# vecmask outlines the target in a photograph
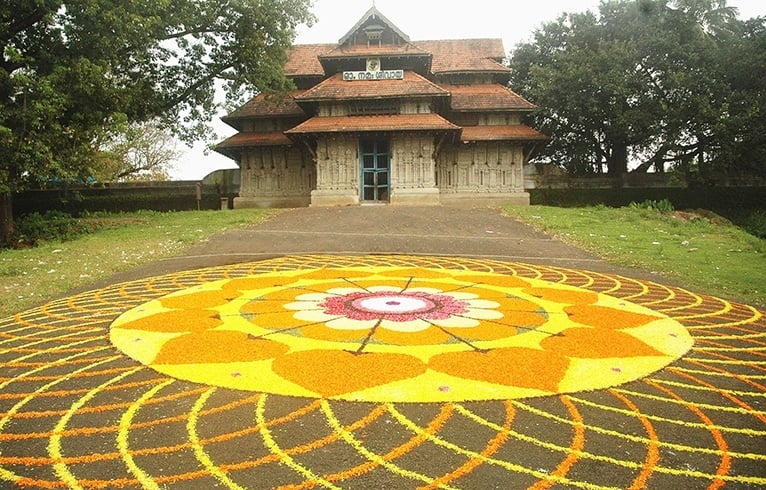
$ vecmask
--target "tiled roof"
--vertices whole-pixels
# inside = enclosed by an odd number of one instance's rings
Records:
[[[455,86],[449,85],[440,85],[451,93],[451,106],[452,110],[461,112],[466,111],[494,111],[517,110],[533,110],[536,106],[506,87],[498,84],[480,84],[478,85]]]
[[[339,46],[328,52],[320,55],[320,59],[355,57],[380,56],[430,56],[429,52],[418,47],[412,44],[404,44],[400,45],[388,45],[378,46],[374,45],[370,46],[365,45]]]
[[[369,56],[432,54],[432,72],[436,74],[447,73],[478,72],[483,71],[493,73],[509,73],[509,68],[498,62],[507,56],[501,39],[464,39],[462,40],[437,40],[417,41],[399,46],[367,47],[340,47],[335,44],[316,44],[296,45],[289,51],[285,71],[286,75],[291,77],[310,76],[323,76],[324,72],[319,58],[340,58],[350,56]]]
[[[460,127],[451,123],[437,114],[432,113],[428,114],[386,115],[356,116],[314,117],[290,130],[286,131],[287,134],[306,134],[329,133],[391,131],[459,131]]]
[[[232,136],[215,146],[216,150],[223,149],[264,146],[274,146],[293,145],[292,141],[282,132],[254,133],[256,132],[242,132]]]
[[[335,44],[306,44],[304,45],[296,45],[288,51],[288,60],[285,65],[284,69],[286,75],[290,77],[307,76],[324,76],[324,71],[322,66],[319,61],[318,57],[333,50],[337,47]]]
[[[412,43],[427,51],[431,52],[433,56],[431,70],[433,74],[450,73],[475,72],[506,73],[511,70],[497,61],[507,57],[501,39],[467,39],[462,40],[416,41]]]
[[[424,96],[448,96],[449,93],[416,73],[405,71],[403,80],[372,80],[344,81],[341,73],[336,74],[300,95],[295,101],[348,100],[361,99]]]
[[[527,126],[523,125],[495,126],[482,125],[480,126],[471,126],[463,127],[461,141],[544,141],[549,139],[547,136]]]
[[[301,95],[305,91],[299,90],[293,92],[282,99],[274,97],[270,97],[262,93],[252,99],[231,113],[221,119],[224,121],[246,118],[250,118],[284,116],[305,116],[304,112],[294,101],[294,97]]]

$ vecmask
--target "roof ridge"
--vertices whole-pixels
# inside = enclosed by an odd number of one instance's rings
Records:
[[[366,22],[371,18],[379,19],[387,25],[392,30],[406,42],[410,42],[409,36],[404,33],[392,22],[383,15],[376,7],[373,2],[373,5],[351,29],[338,41],[338,45],[344,44],[351,36],[355,32]]]

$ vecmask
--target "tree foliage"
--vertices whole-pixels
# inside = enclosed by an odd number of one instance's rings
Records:
[[[537,157],[558,164],[574,174],[600,173],[604,171],[618,175],[628,171],[629,162],[637,162],[637,171],[678,169],[689,179],[718,172],[748,171],[763,174],[766,168],[763,131],[766,118],[766,17],[741,22],[724,0],[615,0],[601,3],[598,13],[589,12],[565,14],[535,31],[533,41],[519,45],[512,54],[513,88],[541,107],[536,123],[554,139]]]
[[[295,28],[300,24],[313,22],[309,0],[6,0],[0,4],[0,191],[4,195],[39,180],[84,177],[94,156],[100,136],[126,124],[157,119],[189,143],[204,137],[206,125],[219,108],[215,89],[222,86],[231,98],[241,98],[247,91],[285,91],[290,85],[282,72],[287,49],[295,37]],[[5,215],[0,215],[0,221],[7,226]]]
[[[106,141],[100,145],[100,150],[91,162],[89,174],[96,182],[154,181],[168,180],[175,160],[181,156],[176,141],[170,133],[160,127],[158,121],[154,120],[144,123],[133,123],[122,129],[116,134],[106,136]]]

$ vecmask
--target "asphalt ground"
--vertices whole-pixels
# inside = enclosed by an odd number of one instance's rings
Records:
[[[288,255],[331,254],[361,255],[374,254],[426,255],[488,258],[607,272],[658,281],[656,274],[610,265],[596,256],[561,242],[505,215],[501,209],[493,207],[475,207],[437,206],[419,207],[370,205],[329,208],[306,208],[276,211],[272,218],[255,227],[226,231],[201,244],[189,248],[183,256],[163,260],[114,277],[109,282],[118,282],[156,274],[251,261]]]
[[[228,231],[188,250],[185,256],[156,262],[0,321],[0,488],[340,488],[357,489],[380,488],[587,488],[765,488],[766,480],[766,320],[759,309],[672,286],[650,274],[615,267],[535,231],[492,208],[362,206],[287,210],[252,228]],[[423,348],[416,343],[378,352],[377,325],[354,353],[345,338],[337,351],[325,346],[299,351],[315,323],[300,324],[300,335],[289,319],[275,327],[264,321],[255,330],[217,329],[237,300],[236,320],[258,322],[262,302],[274,297],[282,305],[311,302],[338,293],[338,283],[356,291],[355,301],[377,301],[382,291],[361,287],[371,281],[407,284],[384,298],[413,302],[442,301],[451,293],[464,305],[492,308],[448,291],[447,285],[490,295],[499,304],[535,303],[525,314],[547,321],[540,329],[555,327],[556,314],[571,319],[564,330],[548,333],[537,349],[505,345],[535,329],[518,327],[516,336],[477,341],[455,335],[443,344],[453,352],[457,341],[467,346],[458,361],[442,362],[442,354],[417,357]],[[655,315],[689,333],[691,348],[667,365],[619,383],[600,386],[601,378],[619,377],[626,367],[642,369],[647,358],[634,353],[672,343],[638,344],[624,333],[643,331],[646,319]],[[455,331],[435,316],[429,318],[431,337]],[[389,300],[381,308],[399,322],[401,303]],[[277,381],[273,389],[248,389],[264,379]],[[406,296],[411,281],[431,287]],[[556,391],[548,378],[579,388]],[[439,369],[451,372],[446,381],[431,382]],[[512,395],[495,397],[492,390],[510,387]],[[273,372],[248,373],[253,365],[270,367]],[[425,374],[416,368],[424,358],[430,370]],[[585,369],[603,363],[605,374]],[[521,396],[528,389],[551,391]],[[582,335],[584,324],[594,338]]]

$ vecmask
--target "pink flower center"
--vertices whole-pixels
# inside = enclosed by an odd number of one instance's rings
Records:
[[[464,314],[468,312],[468,303],[456,299],[451,296],[421,292],[355,292],[344,295],[329,297],[318,306],[324,308],[326,314],[336,316],[343,316],[356,320],[370,320],[383,319],[396,322],[406,322],[418,319],[429,320],[444,320],[453,315]]]

